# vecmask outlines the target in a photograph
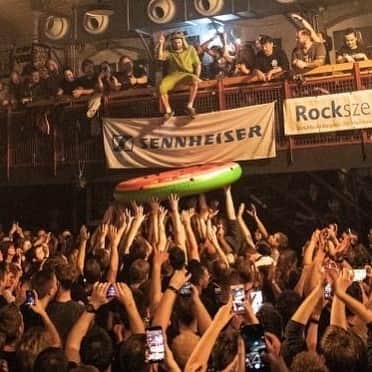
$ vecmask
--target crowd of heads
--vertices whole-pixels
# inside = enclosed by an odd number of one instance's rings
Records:
[[[5,106],[9,104],[15,105],[37,100],[46,99],[53,97],[60,97],[64,96],[78,98],[85,95],[91,95],[95,92],[113,92],[132,88],[148,86],[149,81],[147,67],[140,63],[135,62],[131,57],[124,55],[119,58],[117,65],[117,71],[112,65],[105,61],[96,67],[92,60],[86,58],[81,64],[81,73],[78,77],[70,67],[61,68],[55,60],[49,59],[46,64],[38,67],[26,65],[21,73],[16,70],[12,71],[7,82],[0,82],[0,105]]]
[[[43,230],[29,231],[14,222],[8,234],[2,233],[0,245],[0,371],[151,371],[154,367],[166,371],[311,371],[338,372],[369,371],[372,365],[368,351],[372,344],[372,312],[369,308],[372,294],[372,276],[370,250],[363,246],[357,233],[340,231],[335,223],[315,229],[303,247],[293,247],[284,232],[269,232],[254,205],[235,208],[232,192],[228,186],[220,200],[208,200],[208,196],[202,195],[181,200],[174,193],[164,202],[153,198],[149,204],[111,205],[106,211],[100,224],[91,232],[83,225],[76,237],[68,229],[58,234]],[[161,332],[164,349],[159,363],[149,363],[152,351],[148,335],[152,332]],[[258,351],[253,348],[258,345],[263,348]]]
[[[239,39],[228,40],[226,32],[218,32],[211,38],[202,43],[194,45],[200,59],[202,68],[200,77],[205,80],[237,76],[249,76],[251,82],[276,80],[298,75],[310,69],[329,62],[329,38],[320,33],[315,33],[310,26],[299,29],[296,34],[297,44],[290,59],[270,35],[259,35],[255,42],[243,42]],[[124,55],[114,65],[104,61],[99,66],[95,66],[92,60],[86,59],[81,63],[81,75],[77,77],[70,67],[61,68],[55,60],[51,59],[41,66],[26,65],[21,72],[16,70],[12,71],[8,79],[0,82],[0,105],[5,107],[9,104],[26,103],[32,100],[43,99],[58,96],[71,96],[76,98],[96,92],[107,93],[138,87],[145,87],[150,85],[149,69],[147,65],[134,61],[131,57]],[[363,43],[361,33],[351,28],[344,32],[344,44],[336,54],[337,63],[362,61],[369,58],[369,54]],[[170,35],[170,48],[179,52],[188,47],[185,37],[182,32],[177,32]]]

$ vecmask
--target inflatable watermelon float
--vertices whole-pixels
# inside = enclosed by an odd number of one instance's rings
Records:
[[[149,201],[152,197],[156,197],[161,200],[167,198],[170,193],[175,193],[182,197],[206,192],[224,187],[238,180],[242,174],[242,170],[239,164],[234,162],[222,164],[210,164],[194,166],[175,170],[167,171],[156,174],[131,179],[120,183],[115,187],[114,194],[114,199],[120,202],[127,202],[134,200],[142,202]]]

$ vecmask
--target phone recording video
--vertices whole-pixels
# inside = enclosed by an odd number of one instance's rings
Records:
[[[25,304],[31,306],[31,305],[35,305],[35,296],[33,291],[31,290],[27,290],[26,293],[26,297]]]
[[[232,296],[233,304],[233,311],[236,313],[240,313],[244,312],[245,308],[244,306],[245,298],[245,290],[244,285],[234,285],[230,287],[230,291]]]
[[[263,298],[262,291],[260,290],[254,290],[250,292],[251,303],[252,309],[255,315],[258,312],[261,307],[263,302]]]
[[[353,272],[353,281],[357,281],[359,282],[365,280],[367,273],[366,269],[354,269]]]
[[[107,298],[112,298],[116,296],[117,295],[116,292],[115,288],[112,284],[108,287],[107,294]]]
[[[264,336],[264,332],[263,328],[261,324],[257,324],[253,325],[249,325],[245,326],[241,329],[241,334],[243,338],[245,345],[245,365],[247,370],[252,371],[263,371],[261,372],[269,371],[269,367],[264,361],[262,357],[266,350],[266,345]]]
[[[151,327],[146,330],[146,342],[147,346],[146,359],[147,363],[157,363],[163,361],[165,357],[165,350],[163,332],[161,327]]]
[[[179,294],[186,297],[191,296],[192,292],[191,282],[187,282],[180,288],[179,293]]]
[[[326,300],[330,300],[331,299],[333,294],[332,291],[332,287],[330,283],[328,283],[324,288],[324,297]]]

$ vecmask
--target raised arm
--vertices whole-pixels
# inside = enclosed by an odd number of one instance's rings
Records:
[[[86,249],[88,240],[89,240],[90,235],[85,225],[82,225],[82,226],[80,230],[80,239],[78,251],[77,262],[77,267],[81,275],[84,273],[84,266],[86,254]]]
[[[225,203],[227,218],[230,220],[236,220],[236,216],[233,199],[231,189],[231,185],[225,187]]]
[[[161,33],[159,37],[159,38],[156,50],[156,58],[161,61],[165,61],[166,59],[166,52],[164,46],[165,48],[165,38],[164,33]]]
[[[243,216],[245,209],[245,204],[241,203],[239,207],[239,208],[237,216],[237,221],[242,234],[245,240],[249,247],[255,250],[255,245],[250,231],[243,218]]]
[[[181,214],[181,220],[182,220],[186,235],[187,241],[187,246],[188,256],[189,260],[195,260],[200,261],[200,257],[199,252],[198,245],[194,232],[192,228],[191,219],[194,214],[195,213],[191,210],[183,210]]]
[[[161,326],[165,333],[169,325],[171,315],[176,297],[180,289],[191,276],[186,274],[186,269],[182,270],[176,270],[171,279],[168,288],[166,289],[156,310],[153,318],[152,325],[157,326]]]
[[[144,214],[143,206],[139,205],[138,207],[136,203],[133,203],[134,214],[134,218],[127,235],[124,246],[124,254],[128,254],[131,246],[137,234],[137,233],[143,222],[145,217]]]
[[[35,298],[35,304],[30,306],[33,311],[37,314],[39,314],[42,319],[45,328],[51,337],[51,345],[49,346],[57,347],[61,347],[62,343],[58,332],[55,326],[49,317],[46,311],[39,301],[38,296],[36,291],[33,291]]]
[[[185,253],[186,261],[188,260],[186,246],[186,236],[184,228],[182,224],[180,215],[179,210],[179,197],[175,194],[170,194],[169,198],[167,199],[169,200],[170,212],[171,217],[173,226],[175,231],[174,235],[175,242],[179,247],[183,249]]]
[[[188,360],[184,370],[186,372],[194,372],[206,369],[209,358],[214,345],[219,335],[222,330],[230,320],[232,316],[232,300],[230,299],[228,303],[222,306],[217,313],[206,332],[205,332],[193,351]]]
[[[118,300],[122,303],[125,308],[128,317],[130,328],[133,334],[143,334],[145,331],[145,327],[141,317],[139,313],[131,291],[127,284],[123,283],[114,284],[117,295]]]
[[[80,359],[80,348],[82,340],[86,334],[89,328],[91,323],[95,317],[95,312],[104,304],[108,301],[106,296],[108,288],[110,284],[108,283],[97,283],[93,286],[93,290],[90,302],[90,306],[91,310],[87,311],[88,310],[84,311],[80,317],[74,325],[70,331],[67,338],[65,348],[65,353],[68,360],[79,364],[81,360]]]
[[[364,304],[353,298],[353,297],[346,293],[347,288],[350,284],[350,281],[352,277],[352,272],[348,269],[344,268],[334,283],[334,294],[345,303],[350,310],[368,324],[372,322],[372,310],[369,310]]]
[[[269,236],[269,234],[265,226],[258,216],[256,208],[254,204],[251,204],[251,209],[246,211],[255,221],[257,225],[257,227],[261,233],[264,239],[267,239]]]

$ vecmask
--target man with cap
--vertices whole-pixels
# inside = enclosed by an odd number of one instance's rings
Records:
[[[201,63],[196,50],[193,46],[189,46],[182,32],[176,32],[171,34],[171,48],[167,50],[164,48],[165,42],[165,38],[164,33],[160,35],[156,58],[159,60],[168,62],[168,74],[161,80],[159,87],[159,92],[161,100],[165,110],[164,120],[167,121],[175,114],[170,105],[168,92],[174,89],[177,84],[190,85],[190,93],[186,111],[190,117],[194,118],[196,113],[193,106],[196,96],[198,88],[199,78],[201,71]]]

